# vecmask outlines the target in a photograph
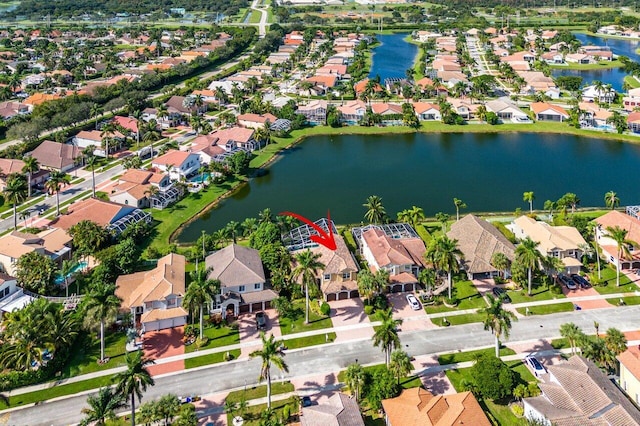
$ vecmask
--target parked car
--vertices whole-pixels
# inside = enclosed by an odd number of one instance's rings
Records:
[[[567,288],[571,290],[575,290],[579,287],[574,283],[572,279],[565,275],[561,274],[557,276],[559,277],[558,278],[563,285]]]
[[[266,328],[266,321],[267,317],[265,313],[261,311],[257,312],[255,317],[256,319],[256,326],[258,330],[265,330]]]
[[[408,303],[414,311],[415,310],[420,310],[421,308],[420,302],[418,300],[413,294],[407,294],[406,299]]]
[[[502,300],[503,303],[511,303],[511,299],[510,298],[504,289],[499,287],[493,287],[492,290],[493,295],[497,298]]]
[[[571,279],[578,285],[582,288],[586,289],[591,287],[591,284],[582,276],[578,274],[571,274]]]
[[[533,373],[536,377],[540,377],[542,375],[547,373],[547,371],[545,367],[533,356],[532,355],[528,355],[524,360],[526,365],[531,369]]]
[[[303,396],[301,400],[302,407],[308,407],[312,405],[312,402],[310,396]]]

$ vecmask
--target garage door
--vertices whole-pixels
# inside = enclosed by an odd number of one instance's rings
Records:
[[[326,300],[329,301],[335,301],[336,299],[336,294],[334,293],[330,293],[326,295]]]
[[[241,305],[239,309],[239,312],[242,313],[248,313],[249,311],[249,305]]]
[[[262,310],[262,302],[258,302],[260,303],[253,303],[252,306],[252,312],[256,312]]]
[[[350,298],[355,298],[359,297],[359,293],[358,290],[352,290],[350,293]]]
[[[347,292],[342,292],[338,293],[338,300],[343,300],[348,299],[349,295],[349,293]]]

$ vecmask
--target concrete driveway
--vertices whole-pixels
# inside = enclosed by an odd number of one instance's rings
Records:
[[[370,338],[374,332],[373,328],[370,324],[370,320],[364,312],[364,307],[362,299],[357,298],[328,302],[331,308],[331,317],[333,328],[343,328],[335,330],[337,342],[353,340],[364,338]]]
[[[238,319],[240,343],[246,343],[255,342],[260,340],[260,334],[256,327],[255,312],[240,315]],[[268,309],[264,311],[267,316],[265,335],[273,334],[276,338],[280,338],[282,335],[279,324],[277,311],[274,309]],[[248,354],[257,349],[259,349],[259,345],[253,345],[241,348],[241,357],[248,356]]]
[[[406,300],[406,295],[409,293],[394,293],[386,295],[393,309],[393,314],[394,318],[403,320],[401,327],[402,331],[418,330],[431,329],[436,327],[427,316],[425,309],[413,310]]]

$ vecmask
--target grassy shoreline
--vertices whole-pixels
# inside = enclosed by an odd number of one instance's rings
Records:
[[[623,63],[618,60],[613,60],[611,61],[601,61],[596,64],[586,64],[568,63],[565,65],[556,65],[552,64],[549,66],[553,69],[558,69],[581,70],[591,70],[610,69],[623,67]]]

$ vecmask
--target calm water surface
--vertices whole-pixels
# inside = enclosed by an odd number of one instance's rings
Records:
[[[406,70],[412,67],[416,56],[418,52],[418,47],[411,43],[404,41],[408,33],[398,33],[387,35],[376,35],[377,39],[383,44],[373,49],[372,66],[369,78],[375,78],[378,74],[383,83],[385,78],[396,77],[402,78],[406,76]]]
[[[633,176],[640,163],[640,147],[631,144],[560,135],[518,134],[423,134],[371,136],[313,137],[286,153],[271,166],[267,175],[253,180],[237,193],[185,229],[178,239],[185,242],[197,240],[203,229],[210,232],[225,226],[229,221],[241,221],[248,217],[256,217],[262,209],[269,208],[275,213],[290,210],[314,219],[325,215],[329,208],[336,223],[358,223],[363,220],[364,208],[362,204],[368,195],[381,195],[388,214],[395,216],[396,212],[414,205],[422,207],[429,216],[441,211],[455,213],[452,198],[457,197],[467,202],[469,212],[512,211],[518,207],[525,209],[529,206],[521,199],[524,191],[535,191],[534,207],[540,208],[546,199],[556,200],[566,192],[576,192],[584,206],[601,206],[605,191],[616,190],[623,203],[638,203],[637,184]]]

